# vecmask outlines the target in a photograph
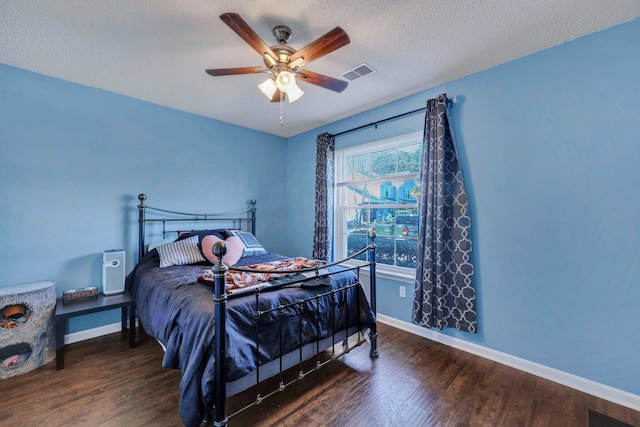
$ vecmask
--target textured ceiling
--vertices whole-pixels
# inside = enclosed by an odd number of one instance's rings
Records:
[[[24,69],[278,135],[290,136],[429,88],[635,18],[640,17],[640,0],[413,0],[259,0],[249,1],[227,0],[0,0],[0,62]],[[337,78],[344,72],[364,62],[378,71],[351,83],[343,93],[337,93],[301,82],[305,95],[293,104],[284,103],[284,127],[279,124],[279,105],[268,101],[256,88],[266,74],[214,77],[205,74],[205,69],[263,65],[262,58],[218,18],[224,12],[238,12],[268,45],[276,44],[270,30],[281,23],[292,28],[291,47],[299,49],[339,25],[350,35],[351,43],[307,65],[305,69]]]

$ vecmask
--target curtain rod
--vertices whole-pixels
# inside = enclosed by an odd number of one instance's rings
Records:
[[[396,119],[419,112],[427,110],[425,106],[421,108],[417,109],[407,112],[391,117],[390,117],[374,122],[357,127],[344,131],[331,135],[335,137],[352,132],[358,130],[368,127],[373,126],[377,127],[379,124]]]
[[[420,112],[426,111],[426,107],[423,107],[394,116],[390,117],[374,122],[343,131],[332,135],[334,138],[338,136],[342,135],[358,130],[372,126],[374,126],[377,128],[378,125],[385,122],[397,119]],[[448,102],[455,103],[457,102],[457,97],[453,97],[452,99],[448,100]]]

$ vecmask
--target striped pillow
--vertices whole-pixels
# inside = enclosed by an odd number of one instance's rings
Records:
[[[178,265],[193,264],[206,261],[199,248],[199,239],[197,235],[168,244],[157,247],[160,258],[160,263],[159,267],[162,268],[174,265]]]

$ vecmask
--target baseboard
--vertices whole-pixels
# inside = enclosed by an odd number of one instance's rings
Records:
[[[121,322],[114,323],[98,327],[77,332],[68,334],[65,335],[64,340],[65,345],[98,337],[121,331]]]
[[[440,333],[436,331],[380,314],[377,314],[377,320],[383,323],[414,334],[476,355],[517,369],[540,377],[617,404],[627,407],[636,411],[640,411],[640,396],[571,374],[495,350],[457,338]]]

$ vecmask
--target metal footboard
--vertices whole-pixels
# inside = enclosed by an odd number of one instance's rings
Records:
[[[256,291],[256,359],[260,348],[260,318],[277,313],[279,325],[280,356],[272,362],[277,362],[278,387],[262,396],[260,385],[262,380],[273,377],[271,371],[262,379],[261,374],[265,368],[257,363],[256,376],[256,397],[254,401],[232,414],[234,415],[258,403],[288,386],[365,342],[366,338],[361,331],[360,318],[356,315],[356,326],[350,326],[347,318],[344,329],[336,330],[335,307],[336,300],[342,301],[344,312],[349,313],[349,298],[336,298],[336,294],[343,292],[356,292],[356,305],[360,295],[355,288],[360,286],[360,269],[369,267],[370,281],[369,304],[375,316],[376,312],[375,236],[375,232],[369,231],[369,246],[343,260],[321,267],[325,268],[344,263],[367,252],[368,264],[361,266],[349,267],[340,271],[355,270],[358,278],[356,282],[341,288],[331,290],[306,299],[264,310],[259,310],[260,289]],[[212,267],[214,277],[215,329],[215,385],[216,393],[212,412],[208,412],[203,422],[212,423],[216,426],[228,426],[228,417],[226,413],[227,387],[225,362],[226,340],[226,306],[227,296],[225,287],[227,267],[221,261],[227,250],[224,242],[217,242],[212,251],[220,261]],[[304,344],[302,312],[311,305],[319,306],[322,298],[331,299],[331,335],[322,339],[318,338],[313,342]],[[299,348],[285,354],[282,320],[285,312],[297,311]],[[371,346],[369,354],[372,358],[378,357],[377,342],[377,329],[374,321],[370,329],[368,338]],[[298,364],[298,377],[285,381],[284,372]],[[308,370],[304,370],[303,363],[315,357],[316,361],[315,366]],[[331,354],[329,359],[322,361],[320,355],[330,346]],[[232,268],[243,272],[261,272],[245,268]],[[319,267],[300,271],[316,271],[316,277],[322,276],[318,273]],[[341,351],[336,352],[336,345],[343,344]],[[355,335],[357,340],[351,344],[348,340]],[[309,358],[310,347],[316,347]],[[320,331],[320,324],[315,324],[316,330]],[[291,361],[294,356],[297,354],[297,360]],[[291,273],[291,271],[282,271],[282,273]],[[337,274],[334,272],[323,275]],[[276,274],[280,271],[270,271]]]

